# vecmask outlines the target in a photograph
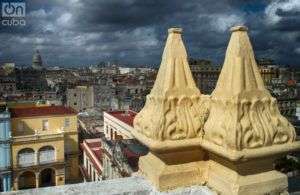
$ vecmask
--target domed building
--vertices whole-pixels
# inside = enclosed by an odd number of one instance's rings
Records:
[[[43,65],[41,56],[39,50],[36,50],[36,51],[33,56],[32,63],[32,68],[36,70],[41,70],[43,69]]]

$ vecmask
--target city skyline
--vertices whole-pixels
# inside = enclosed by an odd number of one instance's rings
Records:
[[[0,62],[14,62],[18,65],[31,65],[34,50],[39,48],[45,65],[50,66],[75,66],[96,64],[102,61],[116,61],[123,64],[158,65],[166,36],[165,29],[174,26],[182,27],[184,31],[184,38],[189,56],[195,58],[203,58],[212,60],[216,64],[222,64],[223,62],[226,45],[230,35],[229,28],[235,25],[242,24],[248,26],[251,30],[250,35],[257,58],[270,58],[279,64],[297,67],[300,62],[300,24],[299,14],[300,8],[300,2],[296,0],[276,1],[253,1],[246,3],[241,3],[237,1],[222,0],[212,4],[208,1],[191,1],[183,3],[179,1],[155,1],[141,2],[133,0],[119,1],[79,1],[75,0],[63,1],[50,1],[44,2],[33,0],[26,2],[26,26],[6,27],[2,25],[0,31],[0,39],[2,43],[0,47]]]

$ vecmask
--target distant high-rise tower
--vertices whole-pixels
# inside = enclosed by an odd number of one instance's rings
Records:
[[[36,70],[40,70],[43,69],[42,59],[40,54],[39,50],[36,50],[36,51],[33,56],[32,63],[32,68]]]

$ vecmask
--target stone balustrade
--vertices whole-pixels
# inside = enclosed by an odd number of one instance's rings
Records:
[[[51,139],[62,138],[64,137],[64,133],[62,132],[58,132],[60,133],[46,134],[38,134],[22,136],[14,136],[12,140],[14,142],[23,142],[34,141],[42,139]]]

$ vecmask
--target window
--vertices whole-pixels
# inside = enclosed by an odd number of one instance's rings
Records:
[[[86,164],[85,168],[88,169],[88,159],[86,157]]]
[[[75,101],[74,103],[75,107],[77,104]]]
[[[42,130],[45,131],[49,129],[49,121],[47,120],[43,120],[42,123]]]
[[[54,162],[55,160],[55,149],[51,146],[46,146],[42,147],[39,151],[39,162],[41,163],[45,163]]]
[[[26,166],[33,165],[35,162],[35,153],[33,149],[29,148],[27,148],[20,150],[18,153],[18,165],[22,166]]]
[[[66,128],[70,126],[70,119],[69,118],[65,118],[64,123],[64,127]]]
[[[91,176],[92,171],[91,173],[92,170],[92,167],[90,163],[89,166],[89,175]]]
[[[74,93],[74,97],[78,96],[76,95],[78,94]]]

